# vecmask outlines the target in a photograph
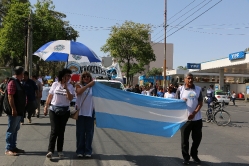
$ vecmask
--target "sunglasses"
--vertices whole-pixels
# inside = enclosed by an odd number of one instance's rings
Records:
[[[91,77],[87,75],[83,75],[82,78],[89,78]]]

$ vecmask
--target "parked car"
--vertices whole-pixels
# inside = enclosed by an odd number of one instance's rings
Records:
[[[224,101],[226,105],[228,105],[230,101],[230,96],[229,98],[228,93],[221,90],[216,90],[215,93],[215,98],[216,98],[219,103],[220,101],[220,103]],[[208,98],[206,95],[204,98],[204,102],[207,103]]]
[[[114,88],[122,90],[125,90],[124,86],[120,81],[114,80],[108,80],[102,79],[98,79],[94,81],[99,82],[100,82],[100,83],[111,87]]]
[[[227,92],[225,92],[221,90],[216,90],[215,92],[215,96],[218,101],[219,102],[223,102],[224,101],[226,105],[228,105],[230,101],[230,96],[229,98]]]

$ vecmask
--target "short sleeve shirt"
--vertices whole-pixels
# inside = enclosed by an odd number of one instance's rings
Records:
[[[59,106],[70,106],[70,100],[68,100],[66,96],[67,94],[66,90],[63,87],[60,82],[54,82],[52,85],[52,86],[49,91],[49,94],[52,94],[53,96],[51,103],[52,105]],[[74,88],[72,84],[67,84],[67,87],[71,95],[72,94],[74,97],[75,92]]]

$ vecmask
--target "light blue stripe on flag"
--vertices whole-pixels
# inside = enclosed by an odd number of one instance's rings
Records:
[[[96,121],[97,127],[106,128],[116,129],[131,132],[153,135],[157,136],[172,137],[182,126],[187,120],[187,109],[185,102],[181,100],[173,100],[161,98],[146,96],[141,95],[116,89],[109,87],[96,81],[93,87],[93,92],[94,106],[96,113]]]

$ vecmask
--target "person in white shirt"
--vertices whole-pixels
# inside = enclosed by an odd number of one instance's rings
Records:
[[[78,119],[76,122],[76,141],[77,139],[76,146],[76,152],[78,157],[81,158],[85,156],[87,158],[91,158],[92,152],[92,144],[94,129],[94,116],[95,114],[93,106],[92,89],[92,87],[94,84],[93,78],[89,72],[86,71],[81,74],[80,83],[75,85],[76,89],[77,98],[76,99],[76,109],[79,110],[79,114]]]
[[[185,84],[177,89],[176,96],[177,99],[181,99],[186,101],[187,109],[187,113],[188,117],[185,118],[189,120],[181,127],[181,146],[182,154],[184,159],[183,164],[188,165],[189,165],[190,156],[191,157],[192,157],[195,163],[199,165],[201,162],[199,158],[198,157],[198,148],[202,139],[202,125],[203,127],[202,120],[201,112],[200,110],[203,104],[202,88],[193,84],[194,79],[193,74],[189,73],[186,73],[184,79]],[[190,154],[189,153],[189,138],[191,132],[193,142],[191,147]]]
[[[70,108],[69,108],[71,100],[72,100],[75,92],[73,86],[70,84],[68,84],[68,80],[72,77],[71,76],[72,71],[69,69],[64,69],[61,71],[59,71],[58,78],[58,82],[54,82],[51,87],[49,91],[49,95],[48,95],[44,109],[44,115],[46,116],[48,112],[48,108],[49,110],[49,114],[51,129],[49,142],[48,151],[46,157],[51,159],[55,149],[56,140],[57,142],[57,148],[58,156],[61,158],[65,157],[64,156],[63,152],[64,136],[65,128],[70,115]]]
[[[146,89],[145,86],[142,86],[142,89],[141,94],[146,95],[147,95]]]
[[[169,86],[171,87],[168,87],[167,91],[164,95],[164,98],[172,98],[170,99],[175,98],[175,93],[173,91],[173,87]]]
[[[44,85],[43,80],[41,76],[39,76],[38,81],[40,81],[40,82],[43,86],[43,83]]]

